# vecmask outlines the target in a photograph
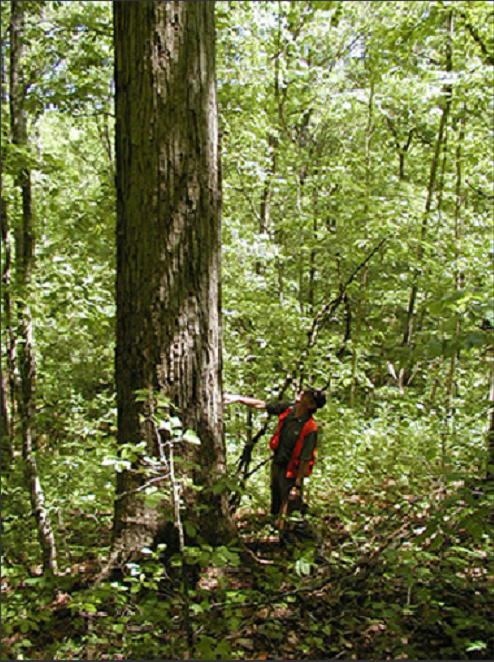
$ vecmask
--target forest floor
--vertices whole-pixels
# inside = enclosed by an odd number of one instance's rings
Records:
[[[390,485],[380,498],[365,492],[340,494],[338,500],[318,501],[317,512],[289,522],[286,540],[282,540],[263,509],[242,509],[235,515],[243,543],[234,549],[223,548],[202,567],[195,587],[186,591],[172,572],[163,574],[155,560],[129,565],[128,577],[93,590],[90,586],[104,559],[79,559],[57,583],[56,589],[33,568],[23,575],[18,569],[2,578],[4,617],[10,622],[2,637],[2,659],[363,659],[493,659],[493,583],[492,552],[483,536],[479,536],[472,507],[482,519],[489,515],[477,497],[463,486],[420,498],[399,494]],[[100,529],[98,534],[103,541],[109,531]]]

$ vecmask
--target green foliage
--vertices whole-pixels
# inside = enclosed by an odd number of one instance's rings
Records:
[[[200,544],[200,519],[184,519],[185,551],[179,556],[163,546],[141,548],[141,558],[127,560],[120,575],[94,589],[90,583],[108,559],[116,480],[123,467],[155,467],[144,444],[117,446],[114,377],[115,273],[115,208],[112,97],[111,2],[28,2],[22,74],[26,83],[30,148],[21,150],[10,142],[8,85],[2,98],[2,206],[10,221],[12,329],[16,329],[15,233],[23,206],[15,180],[24,167],[32,172],[37,262],[30,291],[37,365],[36,454],[64,573],[53,587],[41,574],[41,556],[22,474],[19,434],[13,436],[13,470],[2,478],[2,554],[3,648],[6,659],[176,659],[265,659],[269,657],[312,659],[492,659],[492,493],[486,483],[489,371],[492,360],[492,134],[492,7],[487,2],[304,2],[217,2],[218,91],[221,109],[223,189],[223,305],[225,390],[274,399],[289,373],[295,375],[314,318],[383,237],[389,240],[347,289],[348,300],[323,321],[305,360],[306,373],[320,386],[332,375],[328,405],[318,412],[319,438],[318,461],[305,491],[310,513],[303,522],[292,520],[296,540],[285,548],[252,549],[274,565],[257,565],[241,546]],[[250,514],[240,521],[245,532],[261,541],[274,533],[268,519],[269,463],[240,487],[236,467],[245,442],[265,421],[265,413],[230,407],[224,411],[229,473],[204,491],[213,498],[237,490]],[[201,444],[195,432],[185,429],[162,394],[153,394],[153,421],[176,441]],[[440,152],[435,190],[428,190],[439,119],[448,84],[451,88],[451,111]],[[413,282],[418,284],[412,343],[402,343]],[[2,11],[2,58],[8,82],[9,59],[8,11]],[[452,72],[446,72],[446,17],[453,10]],[[7,374],[8,319],[2,305],[2,376]],[[169,493],[151,484],[142,495],[149,504],[161,504]],[[186,590],[178,568],[199,568],[200,582]],[[254,449],[252,464],[267,459],[267,434]],[[187,644],[185,614],[189,616],[194,645]],[[149,392],[135,394],[146,404]]]

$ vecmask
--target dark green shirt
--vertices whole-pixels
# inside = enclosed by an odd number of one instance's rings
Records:
[[[275,454],[274,462],[278,464],[288,464],[292,457],[295,446],[305,424],[310,418],[312,414],[307,414],[301,417],[296,417],[294,411],[296,405],[288,402],[277,401],[268,403],[266,408],[269,415],[281,416],[289,407],[293,410],[285,419],[280,432],[279,439],[279,444]],[[317,445],[317,430],[310,433],[305,437],[300,457],[301,461],[311,461],[314,449]]]

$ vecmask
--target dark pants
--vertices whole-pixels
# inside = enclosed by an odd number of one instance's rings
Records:
[[[295,484],[295,479],[290,479],[286,477],[287,468],[287,464],[277,464],[273,460],[271,470],[271,515],[278,515],[283,503],[288,497],[290,490]]]

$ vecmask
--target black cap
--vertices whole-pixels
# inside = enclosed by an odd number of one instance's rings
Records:
[[[327,399],[325,393],[321,390],[312,388],[311,387],[310,392],[314,401],[316,405],[316,409],[319,409],[323,407],[326,403]]]

